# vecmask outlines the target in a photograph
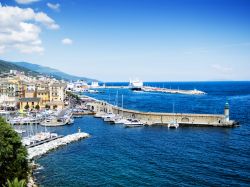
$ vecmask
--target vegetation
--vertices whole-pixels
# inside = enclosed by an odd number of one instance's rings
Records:
[[[11,126],[7,123],[5,121],[3,118],[0,118],[0,186],[4,185],[7,183],[7,179],[11,181],[17,178],[23,180],[21,179],[27,180],[28,170],[27,151],[25,147],[22,145],[20,136],[15,132]]]
[[[35,107],[36,110],[39,110],[40,108],[41,107],[37,104]]]
[[[29,105],[27,103],[24,108],[27,110],[29,109]]]
[[[50,107],[47,103],[45,106],[46,109],[50,109]]]
[[[24,72],[26,74],[33,75],[35,76],[39,74],[39,73],[32,71],[30,69],[17,65],[13,63],[1,60],[0,61],[0,73],[7,73],[11,70],[16,70]]]
[[[78,104],[79,103],[80,103],[81,100],[79,96],[71,92],[67,92],[65,93],[69,96],[67,97],[70,97],[76,100]]]
[[[7,185],[4,185],[4,187],[25,187],[26,185],[26,181],[23,179],[19,181],[18,178],[15,178],[13,181],[7,180]]]

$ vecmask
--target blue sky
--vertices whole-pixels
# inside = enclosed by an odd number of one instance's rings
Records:
[[[95,78],[105,81],[127,81],[131,78],[139,78],[145,81],[195,81],[228,80],[250,80],[250,1],[245,0],[143,0],[41,0],[0,0],[5,15],[21,11],[15,18],[10,17],[16,25],[22,22],[29,23],[33,25],[19,35],[25,39],[20,41],[15,37],[0,33],[0,59],[15,61],[26,61],[59,69],[68,73]],[[16,32],[21,32],[16,28],[8,23],[0,24],[0,27],[10,28]],[[32,9],[33,13],[28,18],[23,16],[30,13],[27,8]],[[0,14],[0,23],[7,17]],[[16,10],[6,9],[6,7],[20,7]],[[43,12],[46,16],[38,16],[39,12]]]

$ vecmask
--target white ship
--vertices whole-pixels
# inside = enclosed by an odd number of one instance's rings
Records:
[[[136,79],[134,80],[130,80],[130,82],[129,86],[131,90],[139,90],[139,92],[142,88],[143,86],[143,81],[139,80],[140,79]]]

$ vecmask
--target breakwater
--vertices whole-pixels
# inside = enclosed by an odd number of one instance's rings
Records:
[[[61,146],[66,145],[72,142],[77,141],[81,139],[86,138],[90,136],[88,133],[79,132],[77,133],[68,135],[51,141],[37,146],[28,148],[28,159],[32,159],[36,157],[38,157],[42,155],[47,153],[48,152]]]
[[[146,92],[159,92],[163,93],[178,94],[195,95],[199,95],[206,94],[205,92],[195,89],[191,90],[175,89],[163,88],[148,86],[142,86],[141,89],[141,91]],[[103,87],[101,88],[112,89],[128,89],[131,87],[127,86],[105,86],[107,87]]]
[[[103,112],[110,113],[118,114],[124,117],[125,118],[132,118],[140,120],[142,122],[147,125],[166,125],[174,121],[178,123],[181,126],[205,126],[228,127],[233,127],[238,125],[238,122],[237,122],[233,120],[229,120],[229,108],[227,107],[224,109],[225,113],[220,115],[216,114],[200,114],[178,113],[167,113],[147,112],[143,112],[134,110],[130,110],[115,106],[103,101],[100,101],[95,99],[94,101],[88,103],[87,105],[89,109],[90,110],[97,113]]]
[[[144,86],[140,89],[142,89],[142,91],[149,92],[160,92],[164,93],[179,94],[195,95],[198,95],[207,94],[204,92],[196,89],[192,90],[186,90],[176,89],[160,88],[148,86]]]

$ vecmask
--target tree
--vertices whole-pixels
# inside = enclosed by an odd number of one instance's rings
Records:
[[[35,107],[36,110],[39,110],[40,108],[41,107],[37,104]]]
[[[45,106],[46,109],[50,109],[50,107],[47,103]]]
[[[26,180],[27,179],[28,171],[27,150],[22,144],[20,136],[18,135],[10,125],[10,124],[6,123],[4,119],[0,117],[0,186],[1,186],[7,183],[8,178],[11,182],[14,178],[18,177],[17,178]]]
[[[27,103],[24,108],[27,110],[29,109],[29,104]]]

